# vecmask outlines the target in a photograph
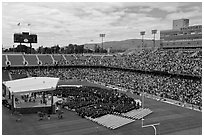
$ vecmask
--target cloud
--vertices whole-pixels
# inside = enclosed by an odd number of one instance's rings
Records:
[[[65,45],[69,43],[75,43],[82,44],[92,40],[100,42],[99,33],[107,33],[105,40],[117,40],[133,38],[140,38],[139,32],[143,30],[147,32],[145,38],[152,38],[151,29],[156,29],[160,30],[165,29],[171,29],[173,19],[183,17],[190,18],[190,22],[200,24],[202,16],[201,12],[202,8],[201,4],[197,3],[194,4],[190,3],[165,3],[131,2],[124,3],[119,2],[99,3],[94,2],[88,3],[78,3],[70,2],[68,3],[64,2],[58,3],[38,2],[28,3],[24,2],[14,3],[11,2],[7,3],[3,3],[2,20],[2,24],[3,28],[2,33],[6,35],[3,36],[3,44],[12,45],[11,35],[18,30],[17,23],[21,22],[21,27],[25,29],[30,22],[31,26],[31,31],[38,34],[39,38],[39,45],[49,46],[55,43]],[[159,33],[156,38],[159,38]]]
[[[190,11],[185,11],[187,12],[182,11],[176,12],[171,13],[166,16],[166,19],[173,20],[174,19],[187,18],[198,17],[202,17],[202,13],[199,8],[192,8],[194,9],[190,8]]]

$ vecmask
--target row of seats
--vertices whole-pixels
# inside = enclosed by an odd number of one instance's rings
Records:
[[[28,62],[28,66],[33,66],[31,65],[36,66],[38,65],[38,61],[36,55],[26,55],[24,56],[26,61]]]
[[[121,115],[125,117],[134,119],[138,120],[152,113],[152,111],[148,108],[142,109],[144,108],[140,108],[136,110],[137,109],[135,109],[126,113],[122,113]]]
[[[136,120],[126,118],[116,115],[106,114],[108,115],[105,115],[101,117],[93,119],[94,118],[86,117],[86,118],[99,124],[100,125],[104,126],[110,129],[115,129],[130,123],[135,121]]]
[[[67,62],[67,60],[72,61],[74,58],[76,61],[76,57],[73,55],[42,55],[41,54],[35,55],[29,55],[25,54],[27,55],[16,54],[8,55],[4,54],[3,56],[2,54],[2,67],[6,67],[7,65],[16,66],[24,66],[26,64],[28,66],[38,66],[40,62],[42,66],[43,65],[52,65],[56,62],[58,62],[66,64]],[[7,63],[7,59],[8,57],[8,61]]]

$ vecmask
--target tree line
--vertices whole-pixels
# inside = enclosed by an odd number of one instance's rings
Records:
[[[75,54],[92,53],[107,53],[107,50],[100,47],[99,45],[95,44],[94,48],[93,49],[85,48],[84,45],[70,44],[69,45],[64,47],[60,47],[59,45],[55,45],[50,47],[46,47],[40,46],[36,49],[35,48],[20,44],[15,47],[14,46],[11,48],[6,49],[4,48],[3,47],[2,52],[17,53],[34,54]]]

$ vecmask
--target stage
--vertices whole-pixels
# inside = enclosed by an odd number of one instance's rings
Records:
[[[16,80],[8,81],[3,83],[6,87],[5,91],[4,92],[4,97],[7,101],[10,106],[11,104],[11,109],[13,112],[17,111],[23,114],[26,113],[36,113],[40,111],[44,112],[45,113],[55,113],[55,107],[54,103],[56,100],[56,98],[54,102],[52,91],[56,89],[59,78],[41,77],[32,77],[28,78],[25,78]]]

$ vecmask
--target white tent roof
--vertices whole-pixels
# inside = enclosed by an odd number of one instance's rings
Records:
[[[22,93],[37,92],[42,91],[46,91],[55,90],[59,80],[59,78],[45,77],[32,77],[28,78],[25,78],[16,80],[8,81],[4,82],[4,83],[11,93],[15,94]]]

